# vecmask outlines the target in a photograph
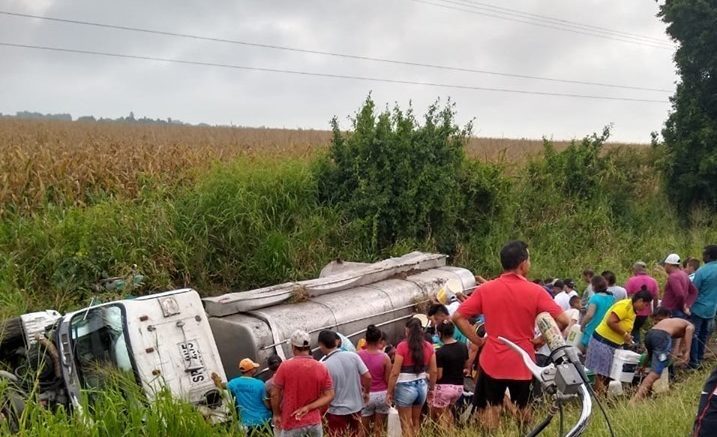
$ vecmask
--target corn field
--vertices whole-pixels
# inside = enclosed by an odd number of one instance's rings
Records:
[[[272,157],[297,159],[311,155],[317,148],[328,143],[331,134],[320,131],[294,131],[274,129],[189,127],[181,126],[146,126],[125,124],[0,120],[0,216],[10,212],[26,213],[34,211],[44,205],[83,206],[104,197],[137,198],[145,188],[181,185],[194,180],[198,174],[218,163],[225,162],[241,156],[268,158]]]
[[[49,205],[62,207],[87,205],[106,198],[134,199],[140,197],[145,189],[180,186],[195,181],[198,175],[217,164],[241,157],[260,159],[306,159],[327,148],[331,138],[330,131],[188,126],[154,126],[117,123],[93,123],[0,119],[0,217],[10,213],[28,214]],[[467,156],[478,159],[509,162],[522,161],[543,151],[543,140],[471,138],[466,147]],[[553,142],[557,150],[566,148],[569,142]]]

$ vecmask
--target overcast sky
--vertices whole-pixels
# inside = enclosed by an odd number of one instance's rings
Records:
[[[650,92],[521,79],[356,60],[157,35],[153,35],[0,15],[0,42],[5,42],[249,66],[480,87],[659,100],[665,103],[596,100],[326,78],[50,52],[0,46],[0,113],[24,110],[115,117],[127,115],[172,118],[194,123],[326,129],[330,118],[336,114],[347,128],[346,116],[353,114],[370,91],[380,105],[396,102],[405,107],[411,101],[419,115],[434,99],[450,97],[456,102],[460,122],[476,118],[475,134],[482,136],[570,139],[598,131],[609,122],[614,124],[613,140],[648,142],[650,131],[659,130],[668,112],[670,92]],[[658,48],[547,28],[408,0],[269,0],[213,1],[0,0],[0,10],[324,51],[537,76],[673,90],[677,79],[672,59],[674,48]],[[485,0],[481,2],[660,39],[672,47],[657,16],[658,6],[654,1],[596,0],[515,0],[508,2]]]

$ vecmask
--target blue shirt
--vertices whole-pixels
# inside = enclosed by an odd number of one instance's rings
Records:
[[[702,318],[709,319],[714,318],[717,311],[717,261],[712,261],[707,263],[697,270],[693,282],[698,291],[697,299],[690,309],[692,313]]]
[[[589,300],[588,305],[593,304],[596,306],[595,312],[592,318],[584,328],[581,342],[586,348],[596,328],[602,321],[610,307],[614,304],[615,300],[614,295],[603,293],[594,293]]]
[[[256,378],[242,376],[230,380],[227,384],[227,388],[232,394],[235,400],[236,407],[242,424],[250,427],[261,426],[271,419],[272,415],[266,406],[263,401],[267,396],[264,382]]]

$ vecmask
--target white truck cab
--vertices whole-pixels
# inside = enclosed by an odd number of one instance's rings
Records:
[[[0,338],[0,359],[11,372],[0,371],[0,379],[8,379],[18,390],[15,411],[23,408],[21,398],[32,392],[37,376],[45,389],[38,395],[47,407],[62,405],[79,409],[81,390],[101,389],[107,384],[108,370],[126,372],[139,383],[150,400],[162,390],[193,404],[212,422],[225,421],[233,407],[211,379],[214,373],[223,381],[238,375],[237,362],[246,357],[264,365],[273,354],[285,359],[290,357],[288,338],[295,329],[302,329],[311,334],[313,346],[321,330],[332,329],[343,334],[352,342],[358,341],[369,323],[382,328],[391,342],[402,338],[406,321],[414,316],[417,306],[427,305],[443,290],[468,293],[475,287],[475,278],[469,270],[446,265],[446,255],[414,252],[370,264],[335,261],[328,265],[317,278],[201,299],[194,289],[181,289],[96,305],[62,316],[53,310],[27,314],[2,322],[2,327],[10,334]],[[13,415],[7,413],[0,404],[0,417]]]
[[[205,415],[215,421],[223,421],[229,410],[211,377],[214,372],[223,380],[227,378],[198,292],[191,289],[182,289],[133,299],[117,301],[92,307],[65,315],[57,328],[59,357],[70,400],[77,407],[80,390],[102,387],[102,367],[109,367],[132,373],[150,399],[165,387],[176,396],[197,406]]]

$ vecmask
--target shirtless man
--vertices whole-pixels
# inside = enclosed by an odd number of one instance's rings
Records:
[[[643,380],[630,402],[632,404],[646,397],[654,384],[660,377],[663,371],[668,365],[670,358],[674,359],[675,364],[683,365],[688,363],[691,345],[695,327],[689,321],[678,318],[672,318],[668,309],[658,308],[654,316],[655,325],[648,332],[645,338],[645,344],[650,364],[650,372]]]

